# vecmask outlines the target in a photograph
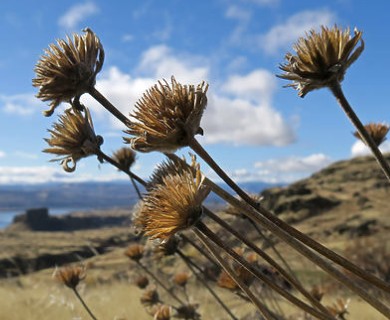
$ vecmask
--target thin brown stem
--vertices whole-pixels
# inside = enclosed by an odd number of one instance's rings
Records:
[[[247,215],[262,226],[266,228],[300,253],[337,280],[361,297],[372,306],[387,317],[390,317],[390,309],[370,294],[355,281],[351,279],[330,264],[312,251],[288,233],[284,231],[275,224],[261,215],[252,207],[245,203],[241,202],[220,188],[218,191],[220,196],[226,200],[231,204],[241,208]],[[208,183],[206,179],[204,183]]]
[[[217,302],[229,315],[233,320],[238,320],[231,311],[225,304],[212,288],[209,286],[206,280],[203,276],[194,269],[196,269],[199,271],[199,267],[189,258],[179,249],[178,248],[177,253],[180,256],[187,266],[196,277],[206,288],[214,298]],[[201,270],[200,270],[201,273],[203,271]]]
[[[136,261],[138,265],[139,266],[150,276],[156,281],[158,285],[162,287],[169,295],[181,305],[185,305],[186,304],[171,291],[173,290],[171,290],[158,278],[146,267],[140,262],[138,261]]]
[[[381,289],[390,294],[390,284],[360,268],[335,252],[327,248],[321,244],[288,224],[266,209],[264,208],[247,195],[243,199],[248,205],[242,202],[241,202],[209,179],[205,178],[204,183],[211,187],[214,192],[223,199],[232,205],[243,210],[243,213],[249,218],[255,221],[267,229],[271,231],[281,239],[282,239],[280,235],[286,233],[291,236],[287,239],[285,235],[283,240],[288,244],[291,244],[289,239],[296,239],[298,240],[323,256],[344,268],[356,276]],[[237,184],[235,188],[239,188]]]
[[[139,189],[136,183],[135,182],[134,178],[130,176],[130,179],[133,186],[136,191],[136,192],[138,196],[139,200],[142,200],[143,198]]]
[[[212,212],[206,208],[204,208],[204,213],[209,217],[220,225],[250,248],[279,272],[284,279],[286,280],[299,291],[302,295],[308,299],[312,305],[322,312],[331,316],[327,308],[326,308],[308,292],[304,288],[295,277],[293,277],[287,272],[271,257],[265,252],[258,247],[244,235],[233,228],[227,223]]]
[[[339,82],[335,82],[330,87],[330,89],[339,104],[345,113],[357,130],[364,143],[369,147],[371,151],[388,180],[390,181],[390,166],[374,141],[363,125],[346,98]]]
[[[253,303],[257,308],[263,317],[267,320],[271,320],[273,318],[268,309],[265,305],[258,300],[258,299],[252,292],[247,285],[243,283],[243,282],[235,273],[226,261],[222,257],[219,252],[209,241],[205,235],[196,228],[193,229],[195,234],[203,244],[210,252],[226,272],[237,284]]]
[[[97,154],[97,156],[102,158],[104,160],[125,173],[131,178],[133,179],[145,187],[147,186],[147,184],[143,179],[139,177],[135,174],[129,170],[126,170],[121,167],[120,164],[110,157],[103,152],[102,151],[98,151]]]
[[[215,260],[200,246],[194,241],[190,238],[184,234],[181,234],[181,237],[192,246],[200,253],[210,262],[214,265],[219,266]]]
[[[72,290],[80,302],[83,306],[84,308],[93,320],[97,320],[97,319],[92,312],[81,296],[76,288],[72,288]]]
[[[276,284],[252,265],[249,263],[233,250],[229,247],[225,245],[223,241],[202,222],[198,222],[196,226],[204,235],[225,252],[233,259],[252,274],[255,277],[264,283],[277,292],[287,300],[302,310],[320,319],[326,320],[335,319],[327,313],[325,314],[311,307],[291,294],[286,290]]]
[[[112,114],[125,125],[127,126],[130,122],[128,118],[124,115],[107,99],[94,87],[91,87],[88,92],[90,95]]]

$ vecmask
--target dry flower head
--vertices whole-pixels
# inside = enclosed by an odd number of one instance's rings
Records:
[[[145,306],[151,306],[155,305],[160,302],[159,295],[156,289],[155,288],[151,288],[144,291],[140,299],[141,303]]]
[[[200,306],[196,304],[186,304],[188,305],[184,305],[177,307],[173,316],[174,318],[185,319],[191,319],[193,320],[200,319],[200,315],[197,312],[197,308]]]
[[[312,30],[305,37],[301,37],[293,47],[297,55],[289,53],[286,54],[285,58],[288,62],[280,65],[280,69],[286,73],[278,76],[293,82],[286,87],[293,87],[299,91],[299,96],[303,97],[309,92],[313,90],[333,85],[336,82],[341,82],[349,66],[358,59],[364,48],[364,43],[362,39],[362,32],[355,29],[353,38],[351,37],[349,29],[342,30],[336,26],[329,28],[322,26],[320,33]],[[360,40],[360,46],[355,49]]]
[[[366,130],[373,140],[377,147],[383,143],[386,139],[386,136],[390,129],[389,125],[382,123],[368,123],[368,124],[364,126]],[[359,133],[357,131],[353,133],[355,137],[363,141]]]
[[[144,246],[140,244],[136,243],[135,243],[128,246],[124,254],[129,258],[134,261],[138,261],[143,258],[144,252]]]
[[[79,266],[67,266],[59,268],[56,268],[53,274],[53,277],[68,287],[72,289],[76,289],[77,285],[83,280],[85,279],[86,275],[86,270],[85,266],[81,265],[77,265]]]
[[[222,270],[217,280],[217,285],[221,287],[221,288],[225,288],[234,291],[241,290],[239,286],[231,276],[224,270]],[[238,277],[244,284],[249,285],[253,282],[254,278],[252,274],[246,269],[240,265],[238,265],[234,267],[234,271],[235,273]]]
[[[50,101],[50,109],[43,113],[47,116],[52,115],[56,107],[62,102],[71,102],[74,98],[78,99],[82,94],[87,92],[95,83],[97,73],[101,70],[104,60],[104,52],[103,47],[99,39],[91,29],[86,28],[83,35],[74,34],[72,39],[68,36],[66,40],[57,40],[57,44],[51,44],[45,52],[40,58],[35,68],[36,78],[33,79],[33,86],[40,88],[37,97],[43,101]]]
[[[348,307],[350,302],[350,298],[346,300],[342,298],[338,298],[332,305],[327,307],[327,308],[330,312],[336,319],[345,320],[346,320],[346,316],[348,313]]]
[[[137,217],[136,223],[142,228],[146,235],[153,239],[167,240],[175,234],[192,226],[200,219],[202,212],[202,203],[209,192],[209,188],[202,185],[202,175],[200,171],[199,164],[195,172],[189,169],[178,175],[168,175],[163,178],[163,183],[156,186],[145,196],[142,208]]]
[[[66,172],[73,172],[76,168],[77,161],[81,159],[98,153],[103,142],[103,138],[100,136],[95,134],[93,124],[89,111],[86,107],[83,112],[76,109],[67,109],[63,114],[59,116],[59,122],[53,124],[52,129],[48,130],[52,137],[44,139],[49,145],[50,147],[43,150],[43,152],[59,155],[59,158],[50,161],[60,161],[63,167]]]
[[[172,309],[170,306],[166,305],[160,305],[154,315],[153,320],[170,320],[171,318]]]
[[[139,288],[141,289],[145,289],[149,284],[149,279],[145,276],[141,275],[139,276],[134,280],[134,284]]]
[[[207,103],[207,98],[206,94],[208,87],[204,82],[200,83],[195,89],[195,85],[183,85],[179,83],[172,76],[170,85],[166,80],[159,82],[144,93],[142,98],[135,104],[135,111],[131,116],[136,120],[129,123],[128,128],[125,132],[135,137],[131,138],[123,138],[126,142],[131,144],[132,149],[143,152],[157,151],[166,152],[174,152],[181,147],[188,146],[190,140],[194,135],[204,133],[200,126],[200,121]]]
[[[191,275],[186,272],[179,272],[175,274],[173,278],[173,282],[177,285],[181,287],[185,287],[186,286],[188,281]]]
[[[125,171],[129,171],[131,167],[135,162],[136,158],[136,152],[131,149],[127,147],[123,147],[114,152],[112,158],[119,164],[121,169]]]

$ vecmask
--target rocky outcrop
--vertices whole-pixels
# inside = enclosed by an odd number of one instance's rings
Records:
[[[35,208],[33,209],[29,209],[23,214],[14,217],[13,222],[7,229],[15,231],[16,230],[45,231],[71,231],[87,229],[95,229],[105,227],[119,226],[129,222],[129,216],[127,215],[88,215],[87,214],[79,216],[72,215],[50,216],[47,208]]]

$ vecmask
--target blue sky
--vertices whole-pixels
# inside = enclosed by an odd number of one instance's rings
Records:
[[[348,70],[343,86],[347,96],[364,123],[371,121],[389,122],[388,94],[389,90],[390,22],[390,1],[379,1],[374,4],[363,1],[344,0],[322,1],[256,0],[201,0],[196,2],[179,0],[109,1],[15,1],[3,0],[0,4],[0,39],[2,46],[0,53],[0,71],[3,76],[0,88],[0,184],[58,181],[112,180],[126,178],[106,164],[99,165],[94,157],[81,160],[75,173],[65,174],[57,163],[49,163],[51,156],[40,151],[46,147],[43,139],[60,111],[50,118],[42,117],[42,111],[48,107],[33,96],[38,92],[31,85],[34,66],[45,48],[57,39],[89,26],[100,38],[106,52],[106,60],[102,71],[97,78],[97,88],[103,93],[125,114],[131,112],[134,104],[144,91],[158,80],[175,75],[179,82],[197,84],[203,79],[209,83],[209,104],[202,120],[205,136],[198,139],[222,166],[238,181],[259,180],[271,182],[289,182],[304,177],[334,161],[365,153],[364,147],[351,134],[354,130],[329,92],[325,90],[311,92],[302,100],[293,89],[281,88],[287,82],[275,77],[286,52],[291,50],[291,46],[304,32],[321,25],[349,27],[363,30],[366,49],[356,63]],[[104,137],[103,150],[109,154],[122,146],[123,127],[91,98],[86,96],[81,99],[92,111],[96,132]],[[158,153],[139,154],[134,172],[146,179],[157,163],[163,159]],[[390,151],[390,143],[385,143],[383,149]],[[203,166],[205,172],[214,177],[207,167]],[[188,150],[182,149],[177,154],[187,154]]]

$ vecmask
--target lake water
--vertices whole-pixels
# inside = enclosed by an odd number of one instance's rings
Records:
[[[12,223],[14,216],[19,215],[25,213],[25,211],[23,210],[17,210],[13,211],[0,211],[0,229],[3,229]],[[49,215],[59,215],[68,213],[76,211],[85,211],[89,209],[71,208],[51,208],[53,209],[49,209]]]

